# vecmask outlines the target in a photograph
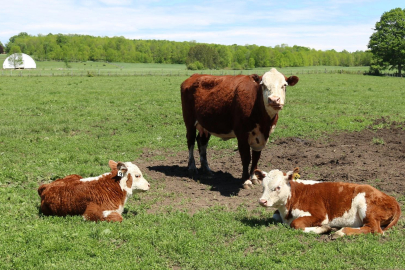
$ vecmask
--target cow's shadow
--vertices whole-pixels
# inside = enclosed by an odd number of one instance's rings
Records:
[[[259,218],[253,217],[251,218],[245,217],[239,220],[246,225],[253,227],[262,226],[269,227],[267,226],[272,225],[283,224],[280,221],[272,218]]]
[[[208,185],[212,186],[211,190],[220,192],[221,195],[229,197],[237,195],[242,187],[243,181],[240,179],[235,178],[229,173],[221,171],[212,171],[212,175],[205,174],[199,169],[197,174],[192,177],[189,176],[187,167],[181,167],[177,165],[168,166],[166,165],[159,165],[157,166],[151,166],[147,167],[149,170],[159,172],[164,174],[170,177],[177,177],[193,179],[193,180],[202,184]]]

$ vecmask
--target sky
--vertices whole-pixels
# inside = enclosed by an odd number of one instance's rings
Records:
[[[346,50],[352,52],[359,50],[363,51],[367,50],[367,45],[376,23],[383,13],[398,7],[405,9],[405,0],[286,0],[282,1],[268,0],[264,1],[250,0],[243,1],[235,0],[202,0],[198,1],[180,0],[163,1],[156,0],[13,0],[2,2],[0,6],[0,41],[5,45],[13,35],[24,32],[30,35],[64,34],[79,34],[95,36],[122,36],[129,39],[149,39],[179,41],[195,41],[199,43],[211,43],[227,45],[237,44],[244,45],[274,46],[283,44],[303,46],[319,50]]]

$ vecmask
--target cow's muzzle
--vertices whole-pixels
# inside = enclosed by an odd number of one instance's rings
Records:
[[[281,103],[281,98],[276,96],[271,96],[273,97],[268,97],[268,105],[272,107],[272,108],[276,110],[280,110],[282,109],[284,104]]]
[[[268,205],[268,201],[264,199],[259,199],[259,204],[264,207],[267,207]]]

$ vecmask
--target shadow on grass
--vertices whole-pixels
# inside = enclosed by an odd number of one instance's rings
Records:
[[[236,179],[229,173],[221,171],[213,171],[211,175],[204,174],[201,170],[198,170],[198,174],[192,177],[189,177],[188,171],[188,167],[181,167],[177,165],[168,166],[166,165],[161,165],[157,166],[153,166],[147,167],[149,170],[159,172],[164,174],[170,177],[189,178],[199,183],[211,186],[211,190],[220,192],[221,195],[229,197],[238,195],[243,183],[241,179]]]
[[[250,218],[246,217],[246,218],[239,219],[240,221],[246,225],[253,227],[264,226],[268,227],[270,225],[274,225],[282,223],[272,218]]]

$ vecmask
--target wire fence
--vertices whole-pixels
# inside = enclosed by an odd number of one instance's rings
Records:
[[[216,75],[239,75],[264,74],[267,70],[193,70],[154,70],[134,71],[118,70],[114,71],[98,70],[37,70],[33,69],[29,70],[28,69],[22,70],[14,69],[6,70],[4,69],[0,71],[0,77],[85,77],[110,76],[114,77],[129,76],[190,76],[194,73]],[[368,71],[362,70],[328,69],[321,70],[311,69],[306,70],[302,69],[303,70],[282,70],[281,72],[285,75],[316,74],[343,74],[364,75],[368,74]],[[388,76],[397,77],[397,73],[384,73],[383,76]]]

